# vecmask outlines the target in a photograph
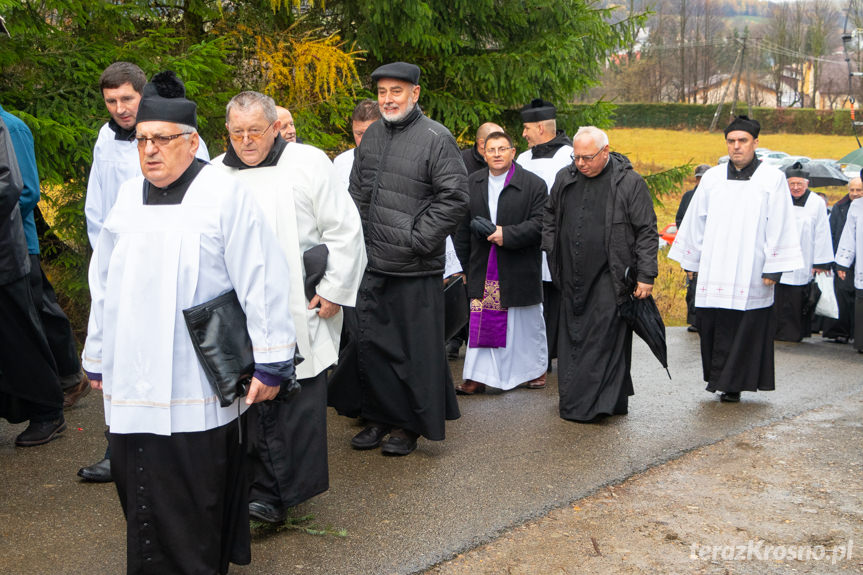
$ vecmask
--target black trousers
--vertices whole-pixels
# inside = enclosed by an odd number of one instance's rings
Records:
[[[0,286],[0,416],[13,424],[29,420],[44,421],[57,419],[62,413],[63,395],[58,378],[55,364],[34,305],[27,276],[23,276],[17,280]]]
[[[30,254],[31,266],[29,279],[33,300],[39,315],[44,333],[56,364],[57,370],[61,380],[61,385],[64,390],[75,386],[80,381],[81,367],[76,341],[68,318],[58,303],[55,292],[41,267],[39,254]]]

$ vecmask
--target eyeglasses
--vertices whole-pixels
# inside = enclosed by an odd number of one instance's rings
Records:
[[[252,141],[259,141],[267,131],[272,127],[274,123],[272,123],[262,130],[257,130],[255,129],[244,132],[233,132],[229,134],[231,140],[236,143],[242,143],[247,136]]]
[[[140,136],[136,136],[135,139],[139,148],[145,148],[148,141],[158,148],[162,148],[180,136],[191,134],[191,132],[184,132],[172,135],[157,135],[150,137]]]
[[[499,148],[486,148],[485,150],[486,154],[494,156],[499,155],[503,155],[514,147],[501,147]]]
[[[604,148],[602,148],[594,154],[589,156],[585,155],[575,155],[574,153],[570,155],[574,163],[578,163],[579,161],[590,162],[595,158],[602,152]]]

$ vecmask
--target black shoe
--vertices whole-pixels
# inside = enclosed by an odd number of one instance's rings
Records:
[[[407,430],[395,430],[387,440],[383,442],[381,450],[383,454],[388,455],[404,456],[409,454],[416,449],[418,434]]]
[[[740,392],[725,392],[720,394],[720,401],[725,402],[730,402],[735,403],[740,401]]]
[[[451,339],[446,345],[446,350],[448,359],[458,359],[460,354],[461,341],[455,339]]]
[[[391,427],[377,424],[370,424],[351,439],[351,445],[354,449],[363,450],[374,449],[381,445],[383,439],[390,431]]]
[[[286,520],[287,514],[285,510],[281,508],[262,501],[251,501],[249,504],[249,514],[251,518],[267,523],[276,524],[282,523]]]
[[[78,470],[77,475],[87,482],[104,483],[112,482],[113,481],[110,464],[110,459],[105,458],[100,461],[87,467],[83,467]]]
[[[698,333],[699,331],[699,330],[696,326],[692,325],[691,325],[687,327],[687,331],[693,333]]]
[[[61,434],[66,428],[66,421],[61,413],[59,419],[39,422],[31,421],[25,431],[18,435],[15,441],[16,445],[21,447],[38,446],[49,442]]]

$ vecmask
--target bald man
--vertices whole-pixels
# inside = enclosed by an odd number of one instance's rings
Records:
[[[484,156],[485,144],[488,135],[495,132],[504,132],[503,128],[496,124],[489,122],[483,124],[478,128],[474,146],[461,151],[462,157],[469,175],[475,171],[486,168],[487,164]]]
[[[276,106],[277,116],[281,126],[280,133],[285,141],[289,143],[298,141],[294,121],[291,112],[286,108],[280,106]]]

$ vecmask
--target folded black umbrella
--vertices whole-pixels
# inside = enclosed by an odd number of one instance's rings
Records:
[[[306,274],[304,282],[304,289],[306,297],[310,302],[316,294],[316,288],[325,273],[328,259],[328,247],[324,244],[318,244],[307,250],[303,254],[303,263]]]
[[[456,276],[449,282],[444,291],[445,309],[445,341],[450,341],[469,320],[469,305],[464,280],[462,276]]]
[[[476,235],[482,239],[485,239],[496,231],[496,225],[488,219],[481,216],[475,216],[470,223],[470,228]]]
[[[666,370],[671,380],[668,369],[666,335],[665,326],[657,306],[652,296],[642,299],[635,298],[632,293],[635,289],[636,284],[635,280],[630,278],[629,268],[627,268],[625,282],[629,291],[628,300],[618,306],[618,312],[630,327],[648,346],[654,355]]]

